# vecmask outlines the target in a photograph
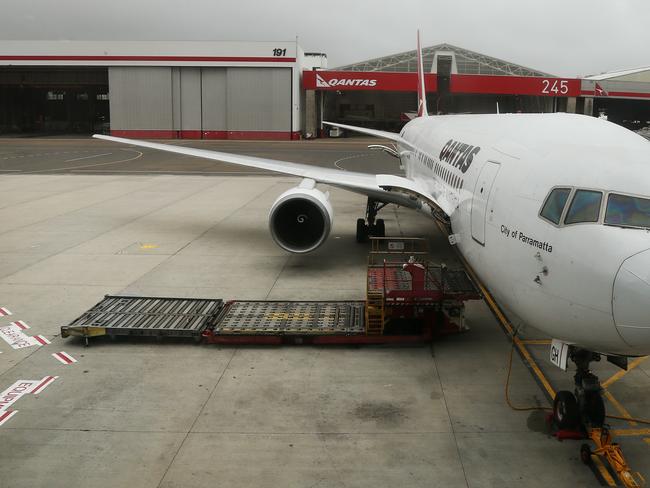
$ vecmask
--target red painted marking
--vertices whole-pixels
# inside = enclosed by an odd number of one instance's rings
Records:
[[[91,55],[0,55],[0,60],[9,61],[149,61],[194,62],[256,62],[291,63],[296,61],[296,58],[288,57],[267,57],[251,56],[247,57],[225,56],[144,56],[110,55],[101,56]]]
[[[418,78],[417,73],[403,72],[365,72],[343,71],[303,71],[303,88],[310,90],[343,91],[365,90],[370,91],[392,91],[417,92],[418,86]],[[425,84],[427,92],[437,92],[437,74],[425,74]]]
[[[258,140],[291,140],[294,134],[299,134],[286,131],[228,131],[228,136],[226,137],[230,140],[247,140],[251,139]]]
[[[472,93],[495,94],[525,95],[542,96],[569,97],[579,96],[581,88],[581,79],[542,77],[502,76],[486,75],[451,75],[450,84],[450,92],[455,93]],[[561,82],[565,82],[566,93],[561,93]]]
[[[12,417],[19,412],[16,410],[10,410],[6,411],[0,415],[0,426],[2,425]]]
[[[28,329],[30,328],[28,324],[27,324],[23,321],[20,320],[18,321],[13,322],[9,325],[13,325],[23,330]]]
[[[185,138],[190,139],[225,140],[293,140],[300,139],[300,132],[282,131],[182,131],[160,130],[127,130],[111,129],[111,136],[130,138],[145,139],[181,139]]]
[[[50,344],[50,341],[45,338],[45,337],[41,335],[37,335],[32,337],[41,344],[44,345]]]
[[[117,137],[137,138],[141,139],[145,139],[149,138],[154,139],[176,139],[176,131],[168,130],[125,130],[111,129],[111,135]]]
[[[201,131],[199,130],[181,130],[183,131],[178,131],[178,138],[183,139],[201,139]]]
[[[5,316],[12,315],[12,314],[7,308],[1,307],[0,308],[0,316]]]
[[[46,376],[32,392],[32,394],[38,394],[40,393],[51,383],[59,377],[57,376]]]
[[[202,131],[202,137],[203,139],[214,140],[226,140],[228,137],[228,131],[214,131],[210,130],[208,131]]]
[[[65,364],[70,364],[75,363],[78,361],[77,360],[65,352],[61,351],[62,352],[54,353],[51,355],[61,362]]]

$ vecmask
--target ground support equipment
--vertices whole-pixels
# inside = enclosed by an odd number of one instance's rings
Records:
[[[395,333],[395,330],[413,327],[438,335],[461,332],[468,329],[464,321],[464,302],[481,298],[478,291],[464,269],[450,269],[444,264],[436,264],[426,260],[427,252],[421,249],[418,239],[385,238],[374,238],[368,266],[367,281],[366,331],[369,336]]]
[[[645,480],[641,473],[632,471],[626,461],[619,444],[612,441],[612,435],[607,427],[589,429],[589,438],[594,442],[596,449],[592,451],[588,444],[583,444],[580,451],[581,459],[585,464],[589,465],[593,463],[593,456],[599,456],[604,458],[614,471],[625,488],[637,488],[645,486]]]
[[[89,337],[104,336],[126,336],[183,337],[200,338],[202,332],[212,325],[223,306],[223,300],[217,299],[116,296],[106,295],[105,298],[68,325],[61,327],[61,337],[77,336],[85,338],[87,343]]]

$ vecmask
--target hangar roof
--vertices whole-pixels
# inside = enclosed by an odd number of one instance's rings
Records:
[[[423,62],[425,72],[436,72],[437,65],[433,61],[440,56],[452,56],[452,74],[470,74],[516,76],[527,76],[548,77],[553,75],[472,51],[444,43],[423,48]],[[416,50],[405,52],[342,66],[336,69],[342,71],[380,71],[413,72],[417,71]]]
[[[56,66],[142,66],[260,66],[277,65],[293,66],[300,57],[301,50],[294,42],[212,41],[74,41],[58,40],[22,41],[0,41],[0,66],[7,65],[26,66],[31,65]]]
[[[588,80],[601,81],[605,80],[628,81],[637,81],[646,82],[650,81],[650,66],[637,68],[615,71],[588,76],[584,79]]]

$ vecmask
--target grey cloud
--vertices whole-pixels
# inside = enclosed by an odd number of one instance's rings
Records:
[[[604,1],[600,0],[509,0],[440,2],[417,0],[332,0],[320,2],[300,2],[293,0],[256,1],[250,0],[224,1],[190,0],[178,2],[159,0],[113,0],[109,2],[70,0],[34,0],[4,2],[0,25],[0,36],[5,39],[138,40],[293,40],[298,35],[300,44],[306,51],[327,52],[331,67],[413,49],[416,29],[421,28],[424,46],[446,42],[548,72],[565,76],[584,75],[620,68],[650,65],[650,29],[646,28],[650,15],[650,2],[639,0]]]

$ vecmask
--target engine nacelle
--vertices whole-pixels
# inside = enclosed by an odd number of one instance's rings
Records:
[[[315,181],[306,178],[298,187],[291,188],[285,192],[276,200],[271,209],[269,217],[269,225],[271,234],[274,240],[281,248],[294,253],[305,253],[315,250],[327,239],[333,224],[333,212],[329,199],[329,193],[323,193],[315,188]]]

